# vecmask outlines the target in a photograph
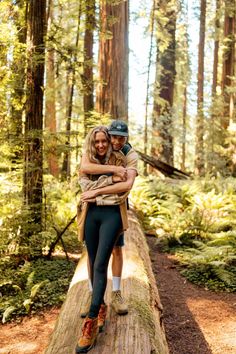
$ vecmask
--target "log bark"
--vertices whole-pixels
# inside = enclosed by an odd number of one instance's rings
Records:
[[[133,212],[129,212],[129,221],[130,225],[129,230],[125,233],[124,266],[122,279],[122,291],[129,304],[129,314],[125,316],[117,316],[112,309],[108,306],[108,315],[105,330],[98,336],[96,347],[89,352],[91,353],[108,354],[112,353],[117,354],[125,353],[130,354],[167,354],[169,353],[162,321],[162,307],[151,266],[147,244],[139,223]],[[88,295],[86,257],[85,252],[79,262],[73,278],[64,304],[62,308],[45,354],[69,354],[74,353],[78,338],[81,332],[82,320],[80,317],[80,311],[82,306]],[[108,286],[105,298],[107,303],[110,304],[111,288],[111,270],[109,269],[108,278]]]

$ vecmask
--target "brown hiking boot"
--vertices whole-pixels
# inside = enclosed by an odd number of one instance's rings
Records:
[[[92,349],[95,344],[98,333],[98,319],[96,318],[94,319],[86,318],[83,325],[82,331],[82,335],[79,339],[78,344],[76,348],[76,353],[86,353],[91,349]]]
[[[107,310],[107,305],[103,304],[101,304],[101,305],[98,316],[98,324],[99,332],[102,332],[104,327],[106,318]]]
[[[121,291],[119,290],[115,291],[112,291],[111,301],[111,305],[115,312],[119,315],[124,315],[128,313],[128,307],[126,303],[121,294]]]
[[[81,312],[80,314],[81,318],[85,318],[88,314],[90,308],[92,296],[92,292],[90,291],[86,300],[82,307]]]

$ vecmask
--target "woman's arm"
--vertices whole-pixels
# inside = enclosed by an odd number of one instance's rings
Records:
[[[126,173],[127,174],[126,170],[123,166],[107,165],[98,164],[90,162],[90,161],[86,155],[84,153],[81,160],[81,164],[80,169],[81,173],[90,174],[99,174],[112,173],[116,175],[121,177],[123,181],[126,177]]]
[[[135,170],[128,170],[127,173],[127,180],[123,182],[119,182],[112,185],[111,185],[91,191],[83,192],[81,195],[81,200],[84,201],[98,197],[99,195],[106,194],[118,194],[130,191],[133,185],[136,175],[137,174]]]

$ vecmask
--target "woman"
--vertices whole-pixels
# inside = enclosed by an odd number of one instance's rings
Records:
[[[126,200],[128,193],[122,194],[114,194],[105,196],[101,205],[97,205],[95,198],[89,199],[83,206],[85,212],[81,213],[80,225],[80,229],[84,238],[87,248],[91,272],[91,279],[93,287],[91,304],[88,316],[83,324],[82,335],[79,340],[76,350],[77,353],[88,352],[94,345],[99,329],[103,327],[105,321],[106,309],[104,298],[107,282],[107,268],[112,251],[116,241],[120,233],[127,228],[127,221]],[[122,153],[113,151],[111,146],[107,128],[102,125],[91,130],[88,135],[85,142],[85,152],[90,161],[103,164],[121,165],[125,166],[125,157]],[[80,184],[83,192],[94,189],[121,181],[120,177],[114,176],[94,176],[80,175]]]

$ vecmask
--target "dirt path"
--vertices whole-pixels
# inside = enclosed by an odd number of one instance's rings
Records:
[[[164,309],[164,321],[170,354],[236,354],[236,294],[226,294],[228,293],[217,294],[197,287],[193,285],[180,276],[171,257],[165,254],[160,253],[155,243],[155,238],[148,238],[153,270],[156,277],[159,292]],[[0,354],[34,354],[43,353],[48,341],[48,338],[53,329],[59,310],[55,308],[40,315],[35,316],[31,318],[26,318],[19,324],[9,324],[0,326]]]
[[[164,308],[164,324],[166,331],[166,336],[171,354],[236,354],[236,294],[220,293],[215,293],[193,285],[180,275],[176,268],[174,260],[166,254],[160,252],[155,238],[149,237],[148,240],[153,271],[156,278],[161,301]]]

